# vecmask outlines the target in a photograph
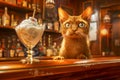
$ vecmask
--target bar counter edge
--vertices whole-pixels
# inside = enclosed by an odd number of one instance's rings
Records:
[[[14,80],[18,79],[23,80],[29,80],[27,79],[34,80],[41,80],[39,79],[46,80],[94,80],[98,79],[103,80],[110,80],[108,79],[120,80],[120,57],[103,57],[99,58],[94,58],[85,60],[77,59],[73,59],[55,60],[40,60],[40,62],[38,62],[31,64],[24,64],[19,61],[10,61],[0,62],[0,79],[3,80]]]

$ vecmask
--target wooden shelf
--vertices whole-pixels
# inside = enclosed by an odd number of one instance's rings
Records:
[[[14,4],[3,1],[0,1],[0,8],[4,9],[2,8],[6,7],[10,8],[9,9],[14,11],[26,13],[27,12],[33,12],[33,9],[28,8],[24,7],[21,7]]]
[[[7,36],[5,35],[10,36],[13,34],[16,34],[15,30],[13,28],[1,27],[0,25],[0,35],[3,36]]]
[[[13,26],[0,26],[0,29],[9,29],[13,30],[15,29],[11,27]]]
[[[10,27],[12,26],[5,26],[7,27],[1,26],[0,25],[0,30],[13,30],[15,29]],[[60,34],[62,34],[60,32],[52,30],[46,30],[43,32],[47,33]]]
[[[60,32],[52,30],[45,30],[45,32],[49,33],[53,33],[62,34]]]
[[[15,58],[0,58],[0,62],[7,61],[18,61],[22,59],[23,58],[25,57],[20,57],[22,58],[18,57],[13,57]]]

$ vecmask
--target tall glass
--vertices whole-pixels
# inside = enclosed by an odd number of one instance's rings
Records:
[[[15,30],[18,36],[18,37],[20,40],[24,45],[27,49],[27,57],[26,58],[21,60],[23,63],[33,64],[31,63],[35,62],[39,62],[39,60],[34,58],[33,57],[33,50],[32,50],[35,45],[41,40],[45,27],[44,25],[40,25],[42,26],[38,25],[38,24],[36,19],[31,17],[28,19],[24,20],[17,26],[16,26]]]

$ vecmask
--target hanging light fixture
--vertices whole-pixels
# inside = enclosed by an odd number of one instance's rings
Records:
[[[54,8],[55,7],[55,3],[54,0],[46,0],[45,4],[46,2],[46,7],[49,8]]]

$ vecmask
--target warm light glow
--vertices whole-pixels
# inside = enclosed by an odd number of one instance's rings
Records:
[[[54,0],[46,0],[46,7],[49,8],[54,8],[55,4]]]
[[[109,15],[107,13],[104,17],[104,22],[110,22],[111,19]]]
[[[101,32],[102,35],[107,35],[108,33],[107,29],[102,29]]]
[[[119,19],[120,18],[120,14],[118,14]]]
[[[9,66],[1,66],[1,69],[9,69],[11,67]]]

